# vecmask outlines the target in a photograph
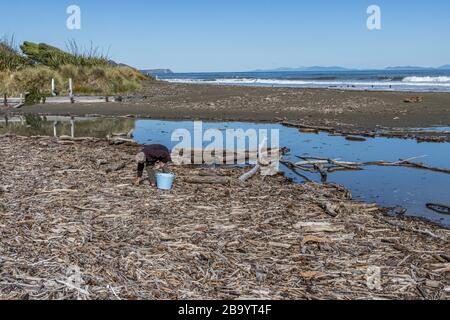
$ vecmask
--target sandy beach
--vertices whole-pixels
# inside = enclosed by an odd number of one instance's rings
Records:
[[[108,116],[132,116],[145,118],[179,120],[195,120],[239,121],[262,122],[299,121],[313,125],[368,131],[383,128],[418,128],[434,126],[450,126],[450,93],[371,92],[363,91],[348,91],[329,89],[315,89],[248,87],[183,84],[174,84],[162,82],[145,82],[141,92],[124,98],[124,102],[92,105],[80,104],[50,104],[24,107],[17,113],[34,113],[58,115],[87,115],[96,114]],[[424,100],[419,103],[405,103],[411,97],[420,97]]]

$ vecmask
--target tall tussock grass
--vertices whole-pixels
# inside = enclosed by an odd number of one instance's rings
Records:
[[[3,39],[0,39],[0,71],[15,71],[27,66],[31,65],[31,61],[22,55],[17,47],[16,48],[14,37],[8,38],[4,37]]]

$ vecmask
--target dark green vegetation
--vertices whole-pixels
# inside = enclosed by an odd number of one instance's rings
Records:
[[[110,64],[106,56],[98,54],[98,50],[91,48],[88,52],[82,53],[78,48],[77,44],[73,41],[69,42],[68,46],[70,50],[70,53],[44,43],[38,44],[25,41],[20,47],[22,51],[28,58],[37,63],[51,67],[57,68],[63,65],[86,66],[90,67],[99,66],[106,66]]]

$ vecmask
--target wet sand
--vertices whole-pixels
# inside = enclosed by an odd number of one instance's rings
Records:
[[[123,103],[95,104],[66,104],[30,106],[22,108],[19,113],[36,113],[58,115],[77,115],[81,116],[95,114],[107,116],[130,116],[159,119],[182,120],[251,121],[260,122],[298,121],[312,125],[324,125],[333,127],[367,131],[383,128],[411,128],[437,126],[450,126],[450,93],[371,92],[363,91],[348,91],[328,89],[310,89],[224,86],[179,84],[173,84],[162,82],[146,82],[140,93],[125,98]],[[418,96],[424,98],[422,103],[404,103],[405,99]]]

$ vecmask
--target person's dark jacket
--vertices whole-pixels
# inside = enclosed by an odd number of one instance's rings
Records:
[[[162,145],[155,144],[153,145],[148,145],[144,147],[142,151],[146,157],[146,162],[138,165],[137,174],[138,172],[138,177],[142,177],[145,166],[152,166],[156,164],[154,163],[160,162],[167,163],[172,161],[170,152],[168,148]]]

